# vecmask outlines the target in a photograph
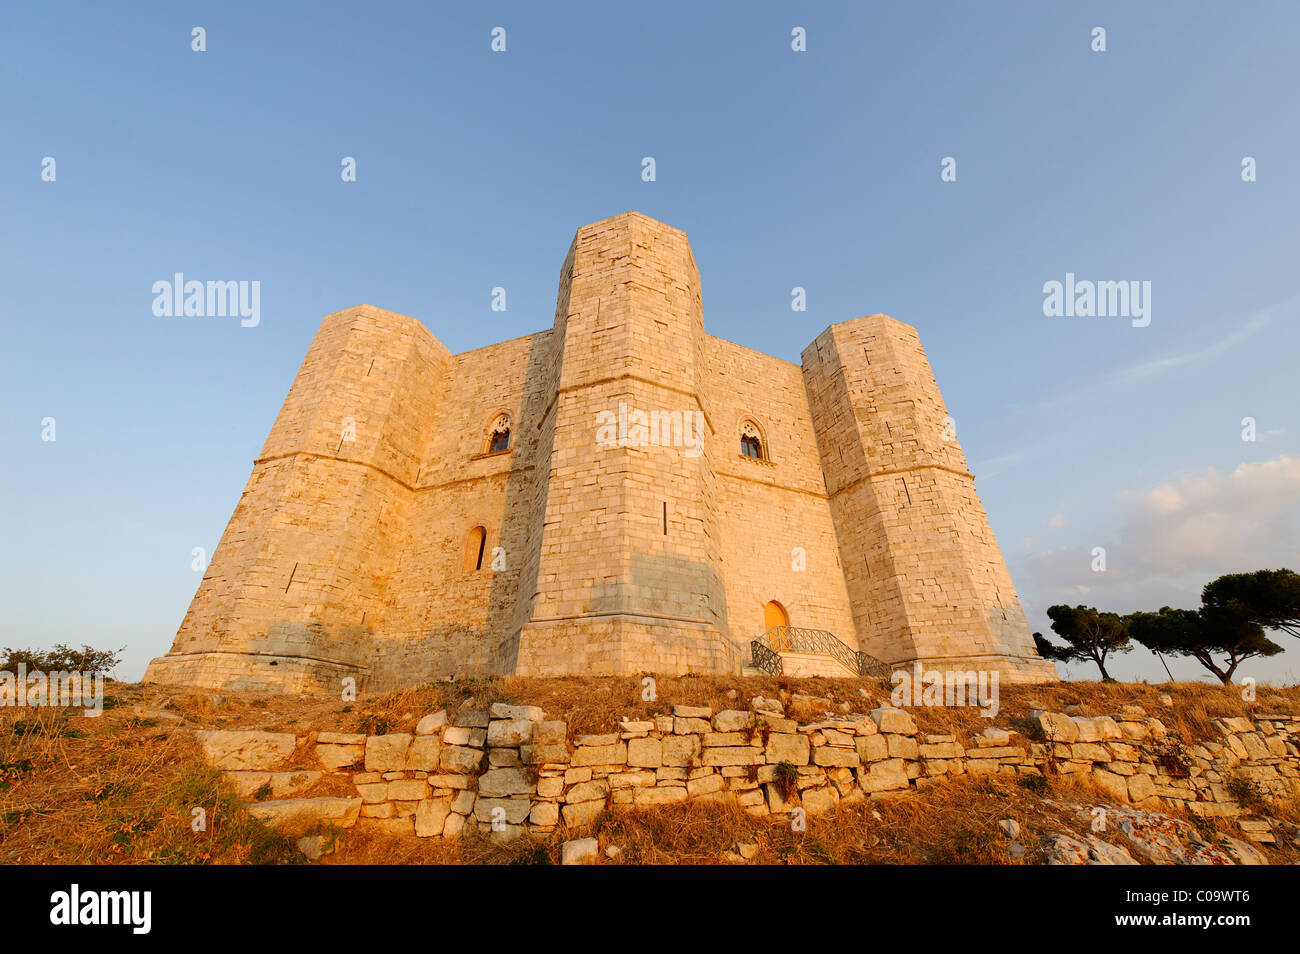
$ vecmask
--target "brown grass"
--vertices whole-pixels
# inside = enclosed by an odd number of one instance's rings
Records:
[[[316,730],[357,731],[362,724],[387,725],[390,731],[410,731],[421,716],[438,708],[484,707],[493,700],[542,706],[548,717],[569,720],[571,736],[613,730],[621,718],[638,719],[670,711],[674,703],[745,709],[755,694],[789,701],[792,693],[827,698],[833,710],[863,711],[888,702],[889,686],[878,682],[818,679],[782,680],[713,676],[659,677],[654,700],[643,699],[642,677],[492,678],[443,682],[371,696],[349,703],[327,694],[267,696],[109,682],[110,708],[98,719],[52,709],[0,709],[0,861],[15,863],[232,863],[301,861],[293,844],[252,822],[217,774],[201,766],[187,727],[246,728],[307,734]],[[1057,811],[1013,777],[962,778],[809,820],[808,832],[795,833],[779,820],[752,818],[739,809],[695,803],[642,814],[608,816],[599,829],[600,844],[620,847],[617,863],[715,863],[740,840],[760,844],[759,863],[1012,863],[995,822],[1012,816],[1026,829],[1024,864],[1036,861],[1037,836],[1048,829],[1087,831],[1071,813]],[[1083,714],[1115,713],[1132,704],[1161,719],[1184,744],[1217,736],[1209,721],[1224,716],[1300,711],[1300,689],[1261,687],[1257,703],[1244,702],[1238,689],[1202,684],[1063,683],[1050,686],[1002,686],[998,716],[985,720],[977,708],[909,708],[923,733],[955,734],[964,741],[987,725],[1010,726],[1037,706],[1058,711],[1075,704]],[[333,862],[414,863],[538,863],[558,860],[564,830],[539,844],[527,839],[503,844],[475,834],[457,843],[353,831]],[[1067,776],[1045,782],[1050,796],[1100,800],[1098,793]],[[1300,824],[1300,806],[1261,801],[1246,808]],[[352,795],[353,787],[344,775],[326,776],[309,795]],[[1242,837],[1234,821],[1198,819],[1170,809],[1201,828]],[[199,806],[207,811],[207,830],[191,831],[191,810]],[[301,747],[289,767],[314,767],[308,747]],[[1265,848],[1273,857],[1300,860],[1294,848]],[[806,719],[820,717],[825,706],[815,705],[794,713]],[[1161,692],[1173,696],[1173,707],[1158,703]]]

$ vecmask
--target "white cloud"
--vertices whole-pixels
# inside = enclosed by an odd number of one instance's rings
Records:
[[[1121,612],[1157,608],[1162,604],[1196,606],[1202,585],[1222,574],[1265,568],[1300,567],[1300,459],[1281,456],[1267,461],[1243,463],[1228,474],[1211,469],[1201,474],[1186,475],[1146,490],[1126,491],[1117,497],[1122,510],[1120,529],[1111,539],[1085,540],[1029,556],[1021,588],[1040,606],[1075,598],[1089,591],[1098,607]],[[1091,570],[1093,546],[1106,546],[1108,567],[1103,573]]]
[[[1074,544],[1028,555],[1016,579],[1032,630],[1050,631],[1045,609],[1056,603],[1085,603],[1105,610],[1123,613],[1169,606],[1192,608],[1199,606],[1202,586],[1224,573],[1286,567],[1300,571],[1300,459],[1281,456],[1269,460],[1242,464],[1227,474],[1211,469],[1202,473],[1185,475],[1150,488],[1123,492],[1115,498],[1120,510],[1119,529],[1098,539],[1078,538]],[[1267,681],[1294,681],[1300,650],[1296,640],[1280,635],[1274,639],[1287,650],[1283,655],[1251,662],[1240,672]],[[1164,669],[1154,657],[1140,648],[1116,661],[1111,671],[1120,678],[1164,679]],[[1203,673],[1194,662],[1168,660],[1178,678],[1201,678]],[[1106,547],[1107,570],[1092,572],[1092,547]],[[1071,678],[1095,678],[1089,667],[1070,669]],[[1078,533],[1082,523],[1077,512],[1072,522]],[[1110,526],[1111,514],[1097,515]]]

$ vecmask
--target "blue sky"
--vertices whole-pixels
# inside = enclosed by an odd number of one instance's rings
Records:
[[[454,352],[550,327],[563,255],[576,227],[632,208],[687,231],[702,274],[708,331],[792,361],[827,324],[882,311],[918,327],[1033,628],[1047,630],[1046,606],[1078,601],[1120,611],[1197,603],[1200,585],[1222,572],[1300,564],[1300,425],[1293,370],[1300,351],[1300,64],[1294,54],[1300,11],[1294,3],[947,3],[847,4],[401,4],[71,4],[10,6],[0,36],[0,286],[3,468],[0,472],[0,643],[33,646],[65,641],[128,647],[119,674],[132,679],[168,647],[201,576],[190,568],[194,546],[212,552],[321,316],[362,301],[419,318]],[[261,323],[153,316],[151,285],[173,276],[261,282]],[[1043,284],[1070,272],[1082,279],[1151,281],[1151,322],[1043,316]],[[1300,646],[1243,672],[1290,683],[1300,674]],[[1118,676],[1158,678],[1164,671],[1140,648],[1113,668]],[[790,311],[791,287],[807,288],[807,312]],[[489,310],[492,287],[507,288],[507,312]],[[957,182],[940,182],[940,160],[957,159]],[[358,181],[341,182],[342,157],[356,157]],[[207,52],[191,51],[192,27],[206,28]],[[1107,547],[1107,571],[1091,571],[1094,546]],[[657,181],[641,181],[642,157],[656,158]],[[1241,181],[1244,156],[1256,158],[1258,181]],[[807,52],[791,51],[793,27],[807,30]],[[1107,29],[1105,53],[1090,49],[1093,27]],[[495,26],[506,28],[507,51],[490,51]],[[1255,418],[1258,440],[1242,441],[1242,417]],[[57,441],[41,441],[44,417],[56,418]],[[41,181],[43,158],[56,159],[56,181]]]

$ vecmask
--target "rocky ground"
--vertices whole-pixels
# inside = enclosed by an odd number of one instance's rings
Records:
[[[439,684],[352,702],[324,695],[270,697],[112,683],[108,710],[98,718],[49,710],[0,712],[0,859],[12,863],[80,862],[253,863],[305,862],[352,863],[690,863],[1250,864],[1300,861],[1300,819],[1294,799],[1269,797],[1239,807],[1237,814],[1205,817],[1150,799],[1135,807],[1094,784],[1090,775],[1013,772],[941,778],[935,784],[830,801],[800,829],[786,816],[756,814],[728,801],[687,802],[638,811],[611,806],[570,829],[562,820],[551,829],[507,841],[473,829],[454,839],[413,837],[375,829],[301,836],[268,829],[255,819],[247,803],[284,796],[275,783],[319,797],[357,797],[353,780],[321,766],[302,745],[288,755],[288,767],[252,790],[206,765],[195,732],[253,730],[310,739],[410,733],[432,713],[489,705],[494,699],[540,707],[568,724],[568,733],[608,733],[637,720],[661,719],[676,706],[710,707],[716,713],[747,709],[754,698],[778,701],[783,714],[802,722],[888,706],[888,685],[814,679],[789,681],[687,677],[659,680],[651,700],[641,679],[486,680]],[[1300,690],[1262,688],[1259,700],[1242,700],[1238,690],[1191,684],[1161,686],[1084,684],[1003,688],[996,717],[984,718],[978,709],[908,708],[923,746],[974,745],[993,727],[1031,740],[1039,710],[1103,717],[1127,707],[1156,713],[1171,737],[1191,746],[1223,737],[1223,720],[1300,711]]]

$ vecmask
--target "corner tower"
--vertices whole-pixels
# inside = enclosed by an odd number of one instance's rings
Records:
[[[685,233],[631,211],[578,229],[564,266],[553,336],[558,368],[552,405],[539,427],[549,432],[549,459],[538,459],[546,488],[535,552],[536,582],[518,641],[517,674],[536,675],[580,672],[594,674],[740,671],[739,656],[726,636],[716,517],[716,483],[708,408],[701,399],[705,341],[699,276]]]
[[[860,648],[898,667],[918,662],[937,670],[997,669],[1006,681],[1055,681],[1055,668],[1037,656],[1028,626],[917,333],[913,327],[881,314],[832,325],[803,352],[803,374]]]
[[[411,502],[412,489],[432,423],[448,352],[418,321],[365,305],[326,316],[317,332],[169,652],[150,663],[144,680],[201,686],[287,691],[337,687],[345,675],[365,681],[371,657],[370,634],[384,606],[387,585]]]

